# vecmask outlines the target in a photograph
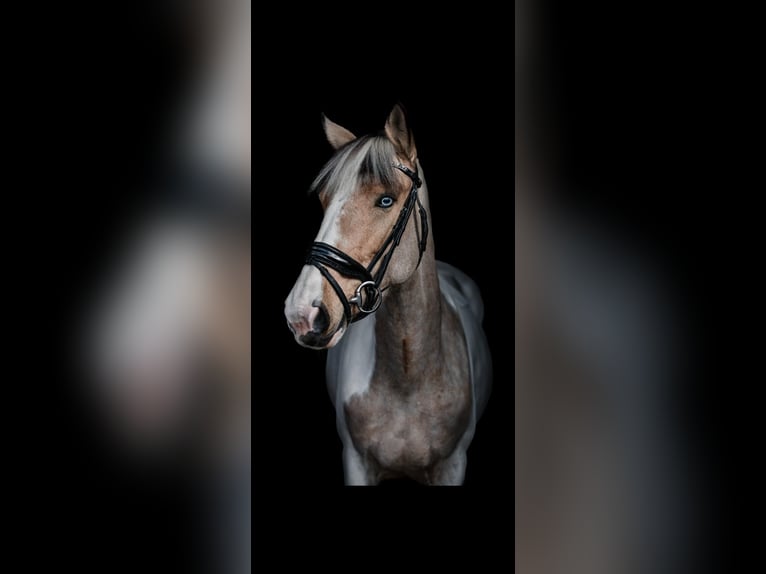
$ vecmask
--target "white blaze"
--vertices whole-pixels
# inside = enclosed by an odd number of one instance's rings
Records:
[[[285,303],[285,316],[294,333],[301,334],[313,324],[313,317],[318,313],[314,303],[322,300],[325,280],[317,268],[312,265],[304,266]],[[351,175],[343,178],[342,184],[334,194],[327,208],[315,241],[325,243],[337,247],[340,236],[340,218],[347,201],[355,190],[358,167],[354,166],[347,170]],[[336,333],[331,342],[330,347],[338,342],[346,328],[345,326]]]

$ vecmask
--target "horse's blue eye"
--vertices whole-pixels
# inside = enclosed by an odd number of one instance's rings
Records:
[[[394,200],[391,196],[385,195],[383,195],[378,199],[377,204],[379,207],[388,208],[392,206],[394,202]]]

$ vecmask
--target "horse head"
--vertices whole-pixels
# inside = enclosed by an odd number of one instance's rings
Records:
[[[401,107],[397,104],[389,115],[382,134],[359,136],[323,117],[325,135],[336,152],[312,183],[311,190],[317,193],[324,211],[324,218],[304,266],[285,303],[285,316],[298,344],[315,349],[331,348],[339,341],[350,324],[375,311],[382,302],[385,289],[405,282],[417,268],[425,250],[428,230],[427,213],[418,190],[421,186],[415,143]],[[409,219],[418,219],[417,223],[408,225]]]

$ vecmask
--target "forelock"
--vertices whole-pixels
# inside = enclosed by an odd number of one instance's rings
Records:
[[[322,169],[311,185],[310,192],[316,192],[325,191],[332,194],[341,189],[356,188],[363,186],[379,184],[390,190],[395,185],[394,162],[396,156],[394,146],[387,137],[379,135],[367,135],[356,139],[339,149]]]

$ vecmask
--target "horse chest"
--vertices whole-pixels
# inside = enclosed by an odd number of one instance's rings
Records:
[[[346,422],[351,437],[358,451],[384,468],[396,471],[407,471],[415,469],[425,469],[450,455],[465,431],[470,420],[471,396],[468,378],[461,381],[444,382],[437,386],[424,385],[414,392],[404,392],[381,381],[374,381],[366,392],[352,396],[344,405]]]

